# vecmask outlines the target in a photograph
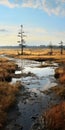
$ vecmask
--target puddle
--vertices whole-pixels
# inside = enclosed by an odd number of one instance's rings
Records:
[[[55,79],[54,76],[54,69],[56,68],[52,67],[50,67],[38,68],[36,65],[35,67],[33,63],[32,65],[33,67],[30,66],[28,61],[28,66],[25,65],[24,69],[21,71],[16,71],[15,74],[27,73],[31,72],[31,73],[36,75],[32,76],[32,75],[26,77],[18,78],[12,78],[12,83],[14,83],[19,80],[20,81],[24,83],[28,88],[32,90],[34,88],[44,90],[56,85]],[[38,64],[40,64],[39,62]]]
[[[35,67],[33,68],[29,67],[25,67],[24,71],[27,72],[31,72],[35,74],[40,77],[42,76],[46,77],[44,76],[53,75],[54,73],[54,69],[52,67],[40,68]]]

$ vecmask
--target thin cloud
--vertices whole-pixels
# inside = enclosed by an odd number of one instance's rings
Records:
[[[13,8],[18,7],[18,4],[14,3],[12,3],[8,0],[0,0],[0,5],[2,5],[6,6],[10,8]]]
[[[33,8],[37,8],[41,9],[50,15],[52,14],[57,15],[65,16],[65,0],[21,0],[23,1],[19,0],[16,0],[16,3],[20,5],[19,6],[23,7],[27,8],[25,7]]]
[[[0,32],[8,32],[8,30],[4,29],[0,29]]]
[[[18,26],[8,25],[0,25],[0,32],[4,33],[8,33],[11,34],[12,33],[16,33],[18,30]]]
[[[65,0],[13,0],[13,2],[12,2],[9,0],[0,0],[0,5],[4,5],[9,7],[10,8],[20,7],[21,9],[21,7],[24,8],[36,8],[41,9],[47,13],[48,15],[55,14],[53,15],[58,15],[65,16]]]

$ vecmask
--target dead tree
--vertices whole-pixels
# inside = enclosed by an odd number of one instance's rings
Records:
[[[53,47],[51,41],[49,46],[50,50],[49,54],[52,55],[53,53]]]
[[[63,52],[63,42],[62,41],[58,44],[60,44],[60,53],[62,56]]]
[[[21,25],[21,29],[19,33],[18,32],[18,37],[20,37],[20,41],[17,42],[20,43],[19,45],[21,49],[21,55],[23,55],[23,50],[25,46],[24,42],[25,44],[24,37],[27,35],[24,35],[23,26],[24,25]]]

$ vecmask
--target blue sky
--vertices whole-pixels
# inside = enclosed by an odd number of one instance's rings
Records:
[[[17,35],[20,30],[20,26],[22,23],[23,27],[23,31],[24,30],[27,37],[25,38],[26,44],[31,45],[48,45],[50,42],[51,40],[52,44],[58,45],[58,43],[62,40],[65,44],[65,0],[0,0],[0,45],[15,45],[19,44],[16,42],[20,39],[17,36]]]

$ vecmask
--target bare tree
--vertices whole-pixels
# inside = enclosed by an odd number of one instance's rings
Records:
[[[63,53],[63,42],[62,41],[58,44],[60,44],[60,52],[62,56]]]
[[[50,50],[49,54],[52,55],[53,53],[53,47],[51,41],[49,45]]]
[[[23,50],[25,46],[24,42],[25,44],[24,37],[27,35],[24,35],[23,26],[24,25],[21,25],[21,29],[19,33],[18,32],[18,37],[20,37],[20,41],[17,42],[21,43],[19,45],[21,48],[21,55],[23,55]]]

